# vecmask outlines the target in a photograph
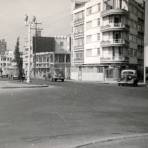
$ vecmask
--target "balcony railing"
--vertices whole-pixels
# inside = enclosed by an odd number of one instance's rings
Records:
[[[77,38],[78,38],[82,37],[83,39],[84,35],[84,32],[76,32],[78,33],[74,33],[74,37]]]
[[[78,26],[79,25],[84,24],[84,19],[82,18],[83,19],[78,19],[74,21],[74,26]]]
[[[104,32],[105,31],[109,31],[114,30],[112,31],[116,30],[127,29],[129,29],[129,26],[123,23],[111,23],[107,25],[101,27],[101,31]]]
[[[102,11],[101,15],[103,16],[101,17],[105,17],[109,15],[113,15],[116,14],[114,15],[119,14],[127,14],[127,10],[121,9],[110,9]]]
[[[103,41],[101,42],[101,46],[121,46],[129,43],[124,39],[110,39],[112,40]]]
[[[84,45],[80,45],[78,46],[74,46],[74,50],[80,50],[84,49]]]
[[[128,57],[120,56],[115,56],[111,57],[100,57],[100,62],[103,63],[111,63],[124,62],[128,62],[129,58]]]

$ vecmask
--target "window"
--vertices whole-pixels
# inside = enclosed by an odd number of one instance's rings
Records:
[[[86,29],[90,29],[92,26],[92,21],[90,21],[86,23]]]
[[[62,54],[60,55],[59,56],[59,62],[64,62],[64,55]]]
[[[46,62],[47,60],[45,56],[43,56],[43,62]]]
[[[100,26],[100,18],[98,18],[97,21],[97,25]]]
[[[83,53],[81,52],[75,52],[74,55],[74,60],[83,60]]]
[[[98,13],[101,9],[101,4],[99,2],[98,7]]]
[[[84,39],[82,38],[78,38],[80,39],[76,39],[75,42],[75,47],[82,46],[83,46],[84,42]]]
[[[87,8],[87,12],[86,13],[87,15],[91,15],[92,13],[92,7],[88,7],[90,8]]]
[[[69,63],[70,61],[70,55],[66,55],[66,63]]]
[[[39,57],[39,62],[42,62],[42,57]]]
[[[97,55],[100,55],[100,48],[97,48]]]
[[[50,62],[53,62],[53,55],[50,55]]]
[[[100,11],[100,3],[98,4],[93,6],[91,10],[91,14],[96,13]]]
[[[119,47],[119,56],[122,56],[123,54],[123,48]]]
[[[84,12],[82,11],[77,13],[74,15],[74,21],[78,21],[83,19],[84,17]]]
[[[89,36],[86,36],[86,43],[90,43],[91,41],[92,36],[91,35],[87,35]]]
[[[60,43],[60,46],[63,46],[64,44],[62,40]]]
[[[103,48],[102,53],[103,57],[111,57],[112,55],[112,50],[109,48]]]
[[[78,25],[80,26],[75,27],[75,29],[74,33],[82,33],[83,31],[83,25]]]
[[[97,40],[100,41],[100,33],[98,33],[97,36]]]
[[[47,57],[47,62],[49,62],[49,57]]]
[[[92,56],[92,49],[87,49],[86,52],[86,56],[88,57]]]

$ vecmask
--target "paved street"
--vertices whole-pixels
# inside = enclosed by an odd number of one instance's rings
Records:
[[[65,148],[74,147],[85,144],[98,141],[101,138],[112,137],[116,137],[148,133],[148,88],[144,87],[119,87],[115,84],[83,83],[72,82],[64,82],[50,83],[50,87],[40,88],[30,88],[8,89],[0,89],[0,148],[28,148],[32,147],[39,148]]]

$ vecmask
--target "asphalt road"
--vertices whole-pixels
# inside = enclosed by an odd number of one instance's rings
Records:
[[[39,148],[67,148],[85,144],[93,141],[97,141],[99,138],[110,137],[116,137],[124,135],[139,134],[148,133],[148,88],[142,87],[119,87],[115,85],[91,83],[61,82],[49,83],[52,85],[47,88],[11,89],[0,89],[0,148],[28,148],[32,147]]]

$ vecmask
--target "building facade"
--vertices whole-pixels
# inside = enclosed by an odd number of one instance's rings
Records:
[[[43,78],[48,75],[48,74],[51,70],[56,68],[63,69],[65,73],[65,78],[69,79],[70,77],[70,55],[71,41],[70,37],[66,36],[47,37],[43,37],[39,36],[37,37],[33,37],[31,41],[31,57],[30,61],[31,69],[30,71],[32,79],[33,78]],[[23,54],[23,66],[25,73],[26,75],[27,73],[28,68],[28,64],[29,52],[27,46],[26,47]]]
[[[1,77],[3,75],[9,75],[11,73],[12,69],[12,63],[14,55],[13,57],[13,51],[9,50],[7,50],[2,54],[0,56],[0,73]]]
[[[115,81],[119,79],[121,70],[127,68],[133,68],[138,70],[138,73],[142,75],[143,71],[143,67],[144,35],[144,5],[139,3],[134,0],[89,0],[85,2],[79,2],[75,1],[73,5],[72,14],[73,18],[72,25],[72,56],[71,60],[72,64],[71,73],[71,79],[81,80],[104,81]]]

